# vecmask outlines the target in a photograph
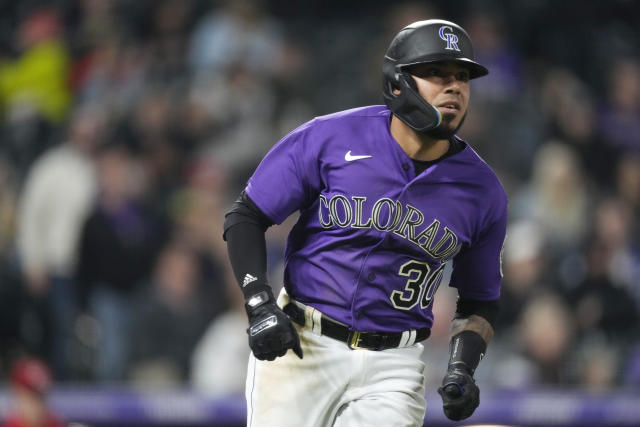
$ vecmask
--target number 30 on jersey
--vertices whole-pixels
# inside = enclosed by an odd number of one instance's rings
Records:
[[[444,263],[432,272],[430,266],[425,262],[413,260],[402,265],[397,274],[408,278],[403,291],[395,290],[391,293],[390,299],[394,307],[401,310],[409,310],[417,305],[419,301],[422,309],[426,309],[432,304],[434,296],[442,280],[446,263]]]

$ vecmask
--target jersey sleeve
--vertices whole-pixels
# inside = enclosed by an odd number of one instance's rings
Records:
[[[502,279],[502,251],[506,235],[507,215],[506,197],[492,222],[480,233],[479,238],[468,247],[463,249],[454,259],[450,286],[457,288],[460,296],[465,298],[484,301],[499,299]]]
[[[315,148],[319,144],[313,144],[310,134],[312,121],[283,137],[265,156],[249,180],[245,189],[246,193],[260,209],[266,215],[276,224],[282,223],[289,215],[312,202],[320,187],[320,176],[318,160],[319,156]]]

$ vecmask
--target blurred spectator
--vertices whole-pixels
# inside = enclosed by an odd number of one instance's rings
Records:
[[[530,185],[523,188],[511,198],[510,209],[510,215],[515,219],[529,219],[537,222],[544,232],[550,254],[555,260],[569,251],[578,248],[587,231],[589,202],[588,190],[579,161],[574,151],[568,147],[557,142],[548,142],[539,149],[533,161],[534,172]]]
[[[11,389],[13,399],[11,413],[1,426],[6,427],[64,427],[64,423],[49,407],[46,398],[52,382],[48,367],[40,360],[33,358],[23,358],[14,363],[10,373]]]
[[[544,235],[541,228],[535,222],[528,220],[522,220],[515,223],[509,224],[503,254],[503,264],[504,278],[501,293],[500,312],[498,317],[496,329],[504,336],[513,333],[519,318],[525,307],[534,296],[544,290],[548,291],[550,287],[545,276],[547,270],[546,259],[544,255]]]
[[[618,151],[624,153],[632,151],[636,152],[640,151],[640,65],[636,59],[624,58],[613,62],[609,70],[607,99],[600,113],[600,131],[605,141]]]
[[[616,184],[617,195],[633,210],[640,213],[640,155],[628,155],[621,157],[617,165]]]
[[[44,8],[36,10],[25,18],[18,29],[18,38],[17,45],[20,50],[20,57],[14,62],[5,63],[0,69],[0,92],[7,111],[16,108],[28,108],[43,116],[51,122],[58,123],[64,119],[70,105],[71,97],[67,81],[69,68],[69,53],[62,37],[62,29],[58,14],[54,9]]]
[[[148,288],[136,300],[140,308],[134,315],[131,352],[132,358],[129,373],[134,383],[145,385],[161,383],[178,386],[190,376],[190,355],[209,322],[224,306],[225,300],[218,301],[205,298],[202,289],[203,283],[197,254],[191,247],[180,242],[171,242],[163,250],[158,259]]]
[[[565,304],[559,298],[549,293],[540,293],[530,300],[522,313],[518,324],[521,349],[522,354],[529,363],[531,385],[554,384],[568,384],[572,382],[575,375],[569,362],[569,354],[573,340],[573,326],[570,312]]]
[[[186,147],[181,147],[172,137],[170,130],[173,112],[172,99],[165,89],[160,86],[153,86],[146,89],[134,105],[131,117],[123,121],[118,131],[118,137],[137,155],[145,176],[149,201],[160,208],[167,203],[167,198],[175,188],[179,186],[183,167],[188,153]]]
[[[145,80],[147,76],[150,59],[149,53],[144,50],[142,46],[134,41],[125,41],[114,35],[95,47],[80,63],[76,63],[76,74],[74,74],[74,82],[77,100],[84,103],[99,103],[110,112],[115,121],[127,116],[134,108],[145,90]]]
[[[69,37],[69,44],[76,57],[82,58],[94,48],[113,36],[113,34],[124,30],[119,26],[114,13],[116,2],[108,0],[81,0],[72,4],[67,12],[68,17],[67,22],[68,24],[67,33]]]
[[[484,11],[484,13],[475,13],[468,18],[468,22],[464,26],[472,36],[474,43],[473,47],[475,56],[480,63],[484,64],[490,71],[486,79],[473,85],[474,97],[478,97],[483,102],[500,103],[517,101],[521,95],[522,77],[520,52],[511,45],[511,40],[504,35],[504,23],[497,13]]]
[[[81,305],[89,309],[99,323],[97,358],[94,375],[101,381],[124,380],[130,349],[132,321],[137,308],[132,296],[143,279],[147,278],[167,235],[167,225],[162,214],[146,207],[140,190],[142,178],[138,175],[139,167],[126,148],[116,145],[103,148],[98,158],[99,199],[83,226],[80,243],[80,253],[77,278],[80,289]]]
[[[610,185],[612,182],[616,156],[615,152],[609,144],[603,144],[598,133],[596,102],[593,92],[579,76],[567,69],[548,66],[540,84],[539,99],[541,110],[544,116],[548,137],[558,139],[569,145],[576,153],[591,179],[603,185]]]
[[[585,250],[585,275],[568,295],[579,341],[575,354],[580,383],[591,389],[600,390],[610,388],[625,381],[633,382],[622,369],[625,363],[631,364],[634,356],[633,347],[639,336],[637,330],[629,325],[636,325],[640,319],[637,296],[638,288],[638,259],[629,246],[631,238],[631,217],[629,207],[616,199],[605,199],[596,206],[593,224],[593,233]]]
[[[190,379],[190,384],[202,393],[212,397],[217,397],[230,394],[242,394],[245,388],[246,372],[246,358],[250,352],[246,331],[247,318],[244,308],[244,300],[231,272],[231,267],[228,262],[224,282],[230,298],[230,303],[227,310],[219,315],[211,322],[192,353],[190,362],[192,367]]]
[[[51,149],[36,161],[28,173],[21,197],[18,215],[17,245],[22,267],[24,282],[30,294],[37,298],[45,298],[53,315],[54,344],[52,365],[56,378],[65,379],[71,374],[69,364],[73,360],[72,339],[72,328],[75,311],[75,302],[73,278],[78,256],[78,243],[82,224],[89,212],[97,190],[93,158],[94,150],[104,136],[105,120],[104,112],[96,106],[78,106],[72,115],[69,126],[67,140],[62,144]]]
[[[263,1],[243,0],[225,0],[212,2],[212,10],[199,21],[193,33],[189,53],[189,60],[194,71],[207,74],[223,71],[236,64],[246,69],[253,75],[261,75],[272,72],[277,66],[279,57],[282,53],[283,42],[279,24],[265,13]]]
[[[11,364],[16,358],[24,354],[29,354],[45,360],[51,359],[51,353],[58,348],[53,345],[51,312],[46,300],[29,294],[21,279],[21,273],[12,255],[0,263],[0,374],[5,375],[9,372]]]
[[[186,164],[183,185],[174,192],[169,199],[167,205],[172,222],[181,239],[186,242],[197,251],[202,262],[209,265],[204,278],[214,286],[218,283],[222,283],[224,267],[227,262],[226,250],[222,235],[222,221],[212,221],[212,218],[223,218],[227,202],[227,184],[226,168],[216,159],[209,155],[202,154],[193,157],[190,162]],[[216,289],[212,294],[218,297],[226,290]]]
[[[0,102],[7,127],[7,133],[5,137],[12,159],[20,173],[30,165],[32,160],[49,146],[54,128],[62,123],[66,117],[71,101],[71,95],[68,83],[70,58],[67,47],[64,43],[61,25],[57,12],[53,9],[44,7],[33,11],[20,23],[16,36],[16,46],[19,52],[16,59],[5,59],[0,65]]]
[[[183,153],[184,157],[188,159],[190,155],[199,151],[206,141],[210,140],[213,136],[216,129],[216,118],[210,111],[207,105],[208,101],[207,97],[197,93],[195,90],[190,90],[187,95],[174,100],[174,106],[170,132],[178,149]]]
[[[490,70],[485,79],[480,79],[471,85],[472,96],[468,115],[460,136],[474,142],[474,149],[479,152],[496,171],[508,192],[512,180],[525,178],[531,169],[531,159],[538,145],[541,128],[538,107],[532,98],[531,91],[524,83],[526,76],[521,53],[514,45],[515,41],[500,10],[488,7],[472,8],[472,12],[466,19],[465,29],[473,36],[475,57]]]
[[[576,354],[579,384],[590,391],[602,392],[611,390],[615,385],[619,384],[625,380],[626,374],[617,369],[621,364],[622,353],[618,351],[616,347],[597,336],[593,336],[577,347]]]
[[[11,167],[6,158],[0,155],[0,263],[5,260],[14,244],[14,238],[17,219],[17,199],[15,178]]]
[[[218,74],[206,79],[196,79],[191,90],[201,103],[208,106],[210,116],[215,120],[218,131],[204,148],[209,154],[224,162],[226,168],[232,174],[230,184],[235,187],[244,183],[255,166],[272,145],[274,139],[272,123],[275,117],[275,93],[260,74],[252,73],[245,65],[237,64],[223,74]]]
[[[624,373],[622,381],[621,381],[624,385],[636,388],[640,386],[640,343],[634,343],[628,353],[628,357],[626,363],[620,367]]]
[[[640,155],[627,155],[620,158],[617,167],[615,182],[616,193],[623,203],[627,205],[631,211],[631,227],[629,239],[631,245],[635,245],[635,252],[640,252]],[[636,273],[640,276],[640,270]]]
[[[194,1],[188,0],[164,0],[157,2],[152,2],[153,8],[150,14],[152,19],[152,31],[146,43],[153,59],[150,69],[153,82],[163,82],[167,86],[175,86],[183,83],[189,77],[186,72],[187,64],[185,52],[188,48],[188,36],[187,27],[190,23]]]
[[[630,328],[629,325],[636,325],[639,319],[637,307],[628,283],[628,265],[629,261],[624,254],[624,246],[620,246],[619,238],[624,237],[621,233],[625,231],[624,219],[619,217],[623,213],[612,211],[619,208],[612,205],[606,205],[599,208],[596,232],[600,231],[604,234],[597,234],[591,241],[587,249],[586,258],[587,271],[585,278],[569,296],[575,311],[575,319],[580,332],[586,335],[597,333],[604,334],[608,340],[613,341],[618,345],[638,339],[638,334],[635,328]]]
[[[246,362],[245,357],[249,356],[250,351],[246,334],[246,315],[242,309],[228,311],[219,315],[211,324],[195,348],[190,362],[192,366],[191,385],[204,394],[211,397],[218,397],[233,394],[242,394],[245,388],[246,372]]]
[[[238,128],[242,125],[252,125],[256,123],[261,126],[266,126],[273,117],[273,110],[275,100],[273,90],[267,83],[263,76],[253,73],[240,62],[218,73],[211,73],[193,80],[189,95],[189,99],[205,108],[217,128],[223,131],[228,129]],[[227,147],[232,143],[218,137]]]
[[[632,211],[629,206],[614,198],[606,198],[596,205],[594,219],[594,237],[604,245],[611,255],[607,268],[607,274],[616,286],[632,291],[640,286],[640,278],[637,274],[640,263],[640,255],[632,250],[631,243],[633,235],[632,231],[633,223]]]

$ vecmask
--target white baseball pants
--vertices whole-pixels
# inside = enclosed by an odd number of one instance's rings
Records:
[[[426,408],[423,371],[425,366],[420,359],[423,347],[420,343],[407,347],[380,351],[352,350],[344,343],[315,333],[308,328],[295,324],[299,334],[305,359],[301,360],[291,351],[273,361],[259,361],[251,354],[249,360],[245,393],[247,402],[247,427],[254,427],[351,427],[422,426]]]

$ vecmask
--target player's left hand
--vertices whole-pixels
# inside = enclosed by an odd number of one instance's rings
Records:
[[[479,404],[479,390],[471,374],[463,367],[450,367],[442,382],[442,386],[438,388],[438,392],[441,396],[443,401],[443,409],[446,416],[451,420],[458,421],[467,418],[472,415]]]

